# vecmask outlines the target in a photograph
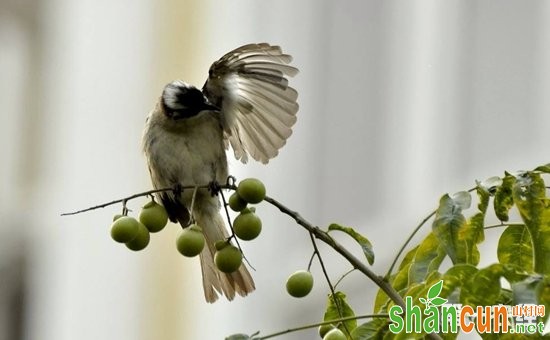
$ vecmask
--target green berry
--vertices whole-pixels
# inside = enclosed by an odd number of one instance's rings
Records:
[[[112,220],[113,222],[120,218],[124,216],[125,215],[119,214],[117,214],[113,216],[113,220]]]
[[[185,228],[177,239],[176,244],[178,251],[183,255],[187,257],[193,257],[199,255],[203,249],[205,245],[205,239],[201,229],[197,224],[193,224],[187,228]]]
[[[241,211],[247,207],[247,202],[241,198],[237,192],[234,192],[229,198],[228,202],[229,206],[232,210],[236,212],[240,212]]]
[[[339,329],[337,328],[335,328],[327,332],[323,338],[323,340],[347,340],[347,338],[345,334]]]
[[[330,331],[335,328],[333,324],[327,324],[319,326],[318,331],[320,337],[322,338]]]
[[[266,194],[266,189],[263,183],[259,180],[255,178],[247,178],[240,182],[238,186],[237,191],[238,195],[245,201],[249,203],[255,204],[261,202],[265,198]]]
[[[214,256],[214,261],[217,268],[221,271],[225,273],[230,273],[234,272],[239,269],[242,263],[242,254],[240,250],[236,247],[226,242],[225,241],[225,246],[217,250]],[[217,246],[222,246],[220,245],[217,244]]]
[[[138,223],[138,230],[137,234],[135,238],[129,242],[126,243],[126,246],[130,249],[136,251],[142,250],[142,249],[146,248],[150,241],[150,233],[149,231],[143,223],[139,222]]]
[[[154,201],[151,201],[144,205],[140,213],[139,218],[140,222],[144,224],[151,233],[156,233],[163,229],[166,225],[168,221],[168,215],[164,207]]]
[[[309,294],[313,287],[314,280],[312,275],[309,271],[303,270],[299,270],[288,277],[286,284],[286,288],[288,293],[292,296],[298,298],[304,297]]]
[[[262,224],[261,220],[255,213],[248,209],[244,209],[235,219],[233,223],[233,228],[236,236],[243,240],[247,241],[255,239],[260,233],[262,228]]]
[[[135,218],[128,216],[122,216],[114,221],[111,228],[111,237],[117,242],[126,243],[134,239],[137,235],[139,227],[139,222]]]

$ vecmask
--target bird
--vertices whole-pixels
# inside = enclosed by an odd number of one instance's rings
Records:
[[[230,145],[236,159],[246,164],[250,158],[265,164],[275,157],[291,135],[293,126],[296,122],[299,106],[297,102],[298,92],[289,85],[289,78],[298,74],[298,69],[291,65],[292,56],[283,52],[280,46],[263,43],[252,43],[237,48],[227,53],[211,65],[206,82],[201,89],[180,80],[176,80],[166,85],[153,110],[147,116],[142,138],[142,145],[153,187],[157,189],[187,186],[201,186],[214,183],[225,183],[228,177],[227,151]],[[234,273],[225,273],[218,270],[214,264],[215,242],[230,238],[220,211],[221,205],[218,197],[205,187],[195,190],[176,190],[157,193],[156,197],[166,209],[169,219],[185,228],[193,221],[201,227],[207,244],[199,255],[201,267],[204,295],[207,302],[213,303],[223,294],[230,302],[237,294],[244,297],[255,290],[255,283],[244,263]]]

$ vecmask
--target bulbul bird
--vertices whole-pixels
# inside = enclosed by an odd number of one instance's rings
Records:
[[[291,56],[282,52],[281,47],[263,43],[245,45],[229,52],[211,65],[208,78],[201,90],[180,80],[174,81],[166,85],[158,102],[146,119],[142,142],[153,186],[155,189],[192,185],[205,185],[211,183],[225,183],[228,176],[226,149],[231,145],[236,159],[246,163],[249,157],[265,164],[276,155],[291,134],[298,110],[297,91],[288,85],[288,78],[298,74],[298,69],[288,64],[293,60]],[[236,272],[228,274],[219,271],[214,264],[215,243],[220,240],[226,240],[229,235],[220,211],[221,206],[218,198],[206,189],[197,189],[192,212],[190,207],[194,190],[170,191],[157,194],[157,198],[165,208],[171,221],[187,228],[193,219],[202,229],[207,243],[200,255],[204,293],[207,302],[215,302],[221,294],[231,301],[237,293],[243,297],[255,289],[254,281],[243,263]]]

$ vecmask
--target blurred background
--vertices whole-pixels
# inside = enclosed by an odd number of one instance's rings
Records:
[[[550,107],[550,3],[543,1],[343,1],[198,1],[164,0],[101,1],[93,0],[0,0],[0,305],[0,340],[68,339],[221,339],[233,333],[273,332],[322,320],[328,288],[317,263],[312,266],[317,281],[313,293],[305,299],[289,298],[284,287],[288,274],[306,268],[312,250],[308,234],[266,203],[257,208],[264,221],[264,233],[255,241],[244,244],[245,253],[255,268],[256,292],[244,299],[206,304],[203,299],[198,260],[183,258],[174,248],[179,226],[171,224],[161,234],[154,234],[147,250],[135,253],[112,241],[109,232],[112,216],[122,210],[118,205],[70,217],[59,217],[62,212],[77,210],[151,188],[140,143],[144,119],[157,100],[165,84],[177,78],[202,87],[210,64],[229,50],[249,42],[268,42],[283,46],[301,72],[291,83],[300,93],[300,116],[286,147],[268,166],[253,164],[244,166],[230,157],[231,173],[240,178],[250,175],[264,180],[270,194],[321,227],[333,222],[354,226],[372,241],[377,257],[373,270],[383,273],[411,229],[435,207],[441,194],[471,188],[475,182],[508,170],[529,169],[548,162]],[[354,272],[340,285],[359,315],[371,312],[376,286]],[[320,247],[333,281],[351,268],[326,247]],[[284,339],[317,339],[316,329],[280,337]],[[361,257],[357,246],[342,236],[341,241]],[[135,215],[146,199],[130,202]],[[490,261],[494,254],[486,253],[482,261]]]

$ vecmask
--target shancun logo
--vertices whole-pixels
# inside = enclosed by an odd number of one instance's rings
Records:
[[[509,306],[505,305],[487,306],[479,306],[473,307],[468,305],[448,304],[448,300],[439,296],[443,287],[443,281],[441,280],[429,288],[426,298],[421,297],[417,299],[425,306],[422,310],[420,306],[414,304],[411,296],[405,297],[405,309],[396,305],[391,307],[389,311],[389,317],[392,323],[388,326],[391,333],[399,333],[403,332],[410,333],[457,333],[461,331],[467,334],[475,330],[480,333],[505,333],[544,334],[544,323],[536,321],[545,316],[545,305],[521,305]]]

